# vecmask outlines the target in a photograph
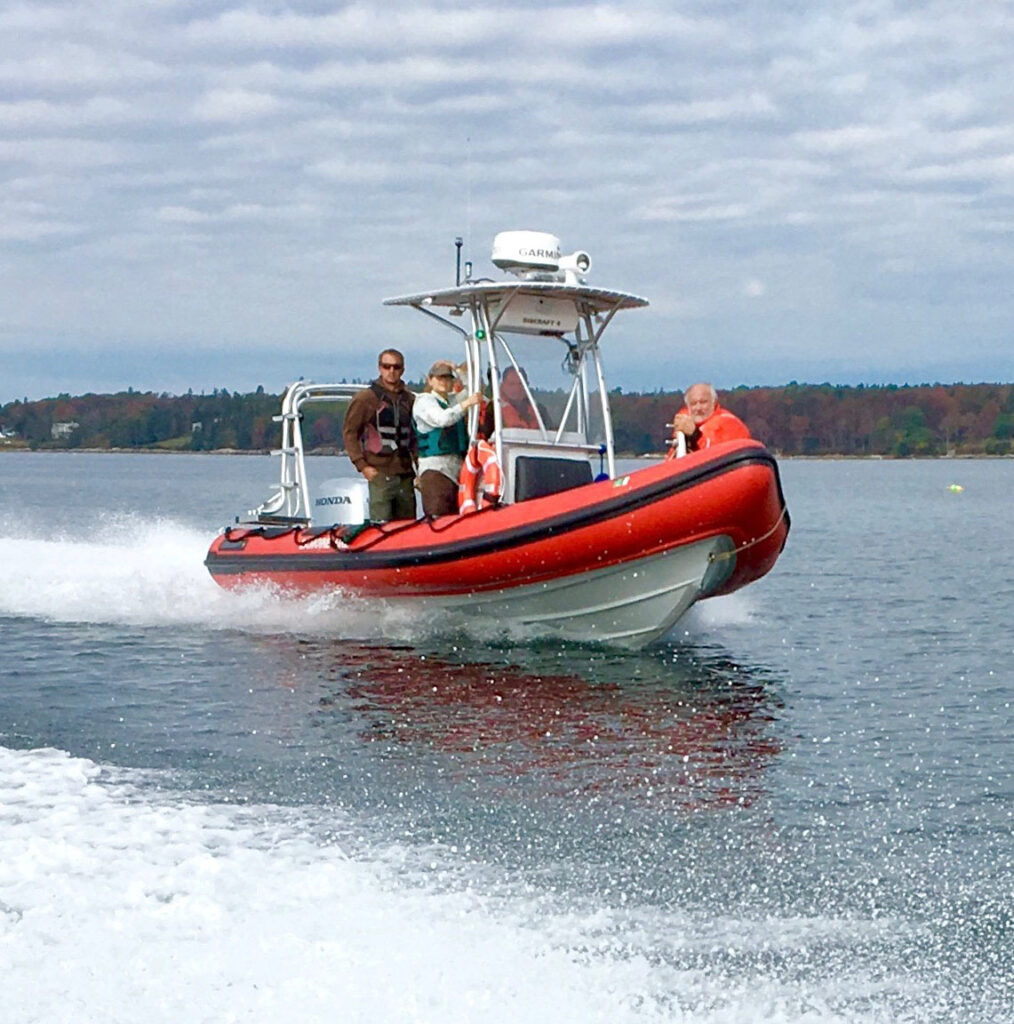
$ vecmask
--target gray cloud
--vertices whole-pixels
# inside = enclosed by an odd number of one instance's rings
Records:
[[[723,385],[801,380],[1013,379],[1014,136],[1008,81],[1014,46],[1013,5],[865,2],[830,5],[785,2],[493,4],[355,4],[87,1],[10,5],[0,12],[0,398],[88,388],[280,387],[290,376],[367,375],[377,349],[394,337],[420,367],[444,351],[446,338],[379,300],[449,281],[456,234],[483,274],[494,232],[511,227],[543,228],[594,254],[594,282],[644,293],[653,305],[616,326],[612,378],[627,388],[673,386],[704,375]]]

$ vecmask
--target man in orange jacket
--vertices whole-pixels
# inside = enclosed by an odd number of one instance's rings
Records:
[[[698,382],[685,391],[685,404],[674,417],[673,424],[674,438],[677,431],[685,434],[688,451],[699,450],[718,443],[752,436],[748,428],[739,418],[719,405],[716,391],[710,383]]]

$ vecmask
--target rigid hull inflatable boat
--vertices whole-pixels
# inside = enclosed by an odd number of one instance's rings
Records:
[[[219,535],[207,555],[206,567],[223,587],[270,584],[296,593],[336,589],[362,597],[419,603],[501,623],[518,623],[583,639],[642,646],[663,635],[698,599],[731,592],[769,572],[783,547],[790,527],[774,458],[757,440],[729,441],[625,473],[616,472],[608,395],[600,355],[601,336],[617,311],[647,305],[638,296],[588,287],[579,276],[591,266],[587,255],[560,256],[557,239],[534,232],[506,232],[494,242],[494,263],[517,274],[517,281],[465,281],[457,286],[386,301],[413,307],[454,329],[464,344],[468,393],[488,387],[494,428],[487,442],[480,441],[481,417],[477,408],[468,413],[470,438],[494,469],[499,492],[486,502],[481,481],[477,487],[478,512],[376,524],[366,521],[365,482],[329,479],[314,487],[308,479],[300,425],[305,404],[351,397],[359,386],[294,383],[282,400],[281,486],[271,499]],[[557,428],[552,426],[523,375],[521,359],[538,365],[542,348],[561,345],[569,385]],[[525,383],[536,427],[504,427],[498,383],[511,366]]]

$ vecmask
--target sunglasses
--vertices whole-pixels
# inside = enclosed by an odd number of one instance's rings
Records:
[[[442,373],[438,374],[431,375],[441,379],[453,379],[455,375],[452,373]]]
[[[387,370],[404,370],[404,364],[392,363],[385,363],[387,362],[379,364],[381,368]]]

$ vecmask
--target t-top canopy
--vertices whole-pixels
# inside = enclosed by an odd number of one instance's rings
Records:
[[[591,317],[606,316],[606,324],[617,310],[647,306],[647,300],[632,294],[587,286],[582,276],[591,269],[591,256],[583,251],[562,255],[558,237],[544,232],[526,230],[502,231],[495,237],[491,259],[496,266],[520,277],[519,281],[472,280],[469,272],[466,283],[425,293],[385,299],[385,305],[410,305],[423,311],[436,307],[449,310],[452,316],[469,310],[473,319],[497,332],[558,336],[578,331],[580,323]],[[457,242],[460,257],[461,238]]]
[[[476,301],[492,306],[510,298],[510,305],[522,297],[542,300],[566,300],[574,304],[575,308],[593,314],[605,313],[620,309],[640,308],[649,305],[648,300],[629,293],[556,282],[522,281],[513,282],[483,281],[463,284],[456,287],[385,299],[384,305],[408,305],[418,307],[440,307],[452,309],[467,309]]]

